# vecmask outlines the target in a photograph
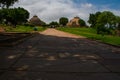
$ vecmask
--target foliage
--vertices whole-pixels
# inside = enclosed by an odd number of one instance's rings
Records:
[[[79,23],[81,27],[85,27],[86,25],[85,21],[82,19],[81,20],[80,18]]]
[[[68,18],[64,17],[61,17],[59,20],[59,24],[63,26],[67,26],[66,25],[68,22],[69,21]]]
[[[116,26],[117,30],[120,30],[120,16],[116,16],[117,22],[117,28]]]
[[[16,26],[17,24],[21,24],[25,22],[26,22],[29,17],[29,12],[23,8],[19,8],[21,7],[17,8],[5,9],[1,9],[0,12],[1,22],[5,22],[5,24],[11,23],[12,25]]]
[[[90,14],[89,18],[88,23],[92,25],[90,26],[93,28],[95,28],[95,26],[97,22],[98,17],[101,13],[102,12],[97,12],[94,14]]]
[[[102,42],[114,45],[116,45],[120,46],[120,37],[107,35],[103,36],[102,36],[98,34],[96,34],[96,30],[92,28],[63,28],[59,27],[58,29],[62,31],[68,32],[74,34],[87,37],[87,38],[95,40],[98,40]]]
[[[0,7],[5,8],[5,7],[8,8],[14,4],[14,3],[18,1],[19,0],[0,0]]]
[[[54,28],[59,26],[58,22],[56,22],[52,21],[49,25]]]
[[[120,17],[113,14],[113,13],[109,11],[106,11],[102,12],[98,12],[94,14],[90,14],[90,16],[88,22],[90,23],[92,28],[96,28],[97,34],[102,34],[103,35],[108,34],[112,35],[115,34],[115,30],[118,29],[119,29]]]
[[[99,15],[97,21],[96,25],[97,29],[97,33],[102,32],[99,34],[106,34],[104,33],[111,34],[112,34],[111,30],[115,29],[116,25],[116,17],[113,13],[108,11],[104,11],[103,13]]]
[[[97,20],[97,23],[100,23],[104,25],[105,27],[110,28],[114,28],[116,23],[116,17],[113,13],[108,11],[104,11],[101,15],[100,14]]]
[[[97,34],[101,34],[103,37],[106,33],[106,35],[111,33],[109,28],[103,26],[105,25],[102,24],[96,24],[97,27],[96,28]]]
[[[59,25],[58,22],[55,22],[53,21],[49,24],[52,25]]]

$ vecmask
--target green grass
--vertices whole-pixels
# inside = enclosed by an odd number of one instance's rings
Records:
[[[26,26],[18,26],[15,28],[10,27],[12,26],[7,27],[9,26],[5,27],[6,32],[33,32],[34,31],[34,27]],[[46,29],[42,27],[37,27],[38,29],[38,31],[42,31]]]
[[[116,36],[112,36],[108,35],[103,36],[96,34],[96,30],[95,30],[91,28],[61,28],[61,27],[56,29],[67,32],[78,35],[87,37],[87,38],[95,40],[98,40],[102,42],[114,45],[120,46],[120,37]]]

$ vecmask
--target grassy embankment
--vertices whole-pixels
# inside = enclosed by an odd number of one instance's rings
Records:
[[[28,26],[18,26],[15,28],[10,27],[12,26],[7,26],[3,28],[6,30],[4,31],[9,32],[20,32],[24,33],[29,32],[33,32],[34,31],[34,27]],[[46,28],[41,27],[37,27],[38,30],[36,31],[42,31],[46,29]]]
[[[114,45],[120,46],[120,37],[116,36],[107,35],[103,36],[96,34],[96,30],[95,30],[91,28],[56,28],[59,30],[67,32],[78,35],[84,36],[90,39],[97,40],[101,41],[102,42]]]

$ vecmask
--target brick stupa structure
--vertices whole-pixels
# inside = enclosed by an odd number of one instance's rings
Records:
[[[32,24],[36,26],[41,26],[45,24],[46,23],[39,19],[40,18],[36,15],[35,15],[29,20],[29,24]]]
[[[71,21],[67,23],[67,26],[72,27],[80,27],[79,20],[81,19],[78,17],[74,17],[74,18],[70,20]]]

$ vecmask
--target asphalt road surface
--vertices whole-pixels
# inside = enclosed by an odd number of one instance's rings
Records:
[[[71,34],[63,32],[53,29],[48,29],[44,31],[37,34],[33,37],[26,40],[22,43],[13,47],[0,47],[0,80],[120,80],[120,48],[115,47],[101,43],[94,41],[89,40],[84,37]]]

